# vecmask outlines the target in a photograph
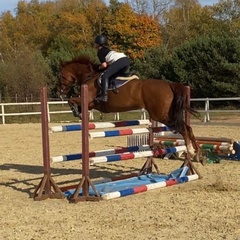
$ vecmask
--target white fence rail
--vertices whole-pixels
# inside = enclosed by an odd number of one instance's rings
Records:
[[[25,106],[30,105],[39,106],[42,104],[39,102],[23,102],[21,103],[0,103],[1,109],[0,116],[2,120],[2,124],[6,124],[6,117],[10,116],[14,116],[41,115],[41,113],[40,111],[34,112],[22,112],[12,113],[14,112],[9,113],[5,111],[7,106]],[[70,109],[68,110],[62,110],[54,111],[50,111],[50,105],[63,105],[69,103],[66,101],[51,101],[53,102],[48,102],[48,121],[51,122],[51,115],[54,114],[62,114],[71,113],[72,115],[72,111]],[[146,119],[146,110],[142,109],[138,109],[140,110],[130,111],[131,112],[139,112],[141,115],[141,119]],[[98,112],[99,114],[99,111],[95,110],[93,110],[89,112],[90,114],[90,120],[94,120],[94,111],[95,113]],[[114,120],[118,120],[120,119],[120,115],[119,113],[115,113],[114,116]]]
[[[203,122],[209,122],[211,120],[210,117],[210,113],[218,113],[216,112],[223,113],[240,113],[240,110],[234,109],[236,110],[210,110],[210,101],[240,101],[240,97],[235,97],[231,98],[192,98],[191,101],[204,101],[205,103],[205,105],[204,110],[198,110],[198,112],[202,112],[204,113],[204,117]]]
[[[191,101],[200,102],[205,102],[204,109],[205,110],[198,110],[198,112],[200,112],[204,113],[204,117],[203,122],[208,122],[211,120],[210,117],[210,113],[217,113],[215,112],[224,113],[240,113],[240,110],[210,110],[210,101],[240,101],[240,97],[236,97],[234,98],[195,98],[191,99]],[[33,106],[39,105],[40,107],[41,102],[24,102],[20,103],[0,103],[1,109],[0,116],[2,121],[2,125],[6,123],[6,117],[11,116],[35,115],[39,115],[42,113],[40,112],[20,112],[14,113],[6,112],[6,108],[9,106],[14,106],[35,105]],[[50,104],[51,105],[67,104],[67,101],[51,101],[53,102],[48,102],[48,115],[49,123],[51,120],[51,116],[52,114],[56,114],[73,113],[69,110],[51,111],[49,109]],[[141,119],[146,119],[146,112],[144,109],[140,109],[135,111],[130,111],[133,112],[137,112],[141,113]],[[90,112],[90,119],[94,121],[94,112],[99,112],[94,110]],[[114,120],[119,120],[120,116],[120,113],[115,113],[114,118]]]

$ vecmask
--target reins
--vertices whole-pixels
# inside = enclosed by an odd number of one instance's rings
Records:
[[[80,82],[82,82],[81,85],[84,84],[85,84],[89,81],[93,79],[95,77],[97,78],[93,81],[97,81],[98,76],[99,77],[97,73],[93,72],[92,74],[92,72],[88,74],[84,74],[86,75],[85,79],[82,79],[84,80]]]

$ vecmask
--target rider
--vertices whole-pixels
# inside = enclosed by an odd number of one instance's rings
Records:
[[[108,99],[107,92],[110,78],[115,76],[118,74],[123,74],[126,72],[130,65],[130,61],[128,57],[123,53],[117,52],[109,49],[107,45],[107,37],[103,35],[98,35],[95,39],[95,43],[98,51],[97,54],[100,62],[99,69],[101,69],[105,70],[102,75],[101,78],[101,89],[102,87],[101,95],[96,98],[98,100],[105,102],[107,102]]]

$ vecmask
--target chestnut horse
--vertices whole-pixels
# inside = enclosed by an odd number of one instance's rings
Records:
[[[89,91],[89,110],[94,109],[107,113],[114,112],[123,112],[133,110],[144,109],[148,112],[150,119],[164,124],[174,131],[180,133],[183,137],[189,154],[191,158],[195,157],[198,161],[199,151],[192,129],[184,120],[184,113],[187,112],[196,116],[196,112],[189,107],[189,102],[188,89],[181,83],[168,82],[163,80],[155,79],[145,79],[141,80],[137,78],[127,82],[116,90],[108,90],[108,102],[100,102],[95,99],[100,90],[98,82],[101,73],[98,69],[98,65],[92,63],[88,57],[84,56],[81,56],[68,62],[62,63],[60,67],[60,73],[58,90],[61,95],[68,95],[73,86],[80,86],[87,83]],[[81,98],[80,95],[77,97],[73,97],[69,98],[68,102],[75,116],[79,116],[81,113]]]

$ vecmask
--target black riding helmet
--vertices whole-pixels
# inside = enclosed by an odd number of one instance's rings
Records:
[[[101,45],[106,45],[107,43],[107,37],[103,35],[98,35],[95,39],[95,43]]]

